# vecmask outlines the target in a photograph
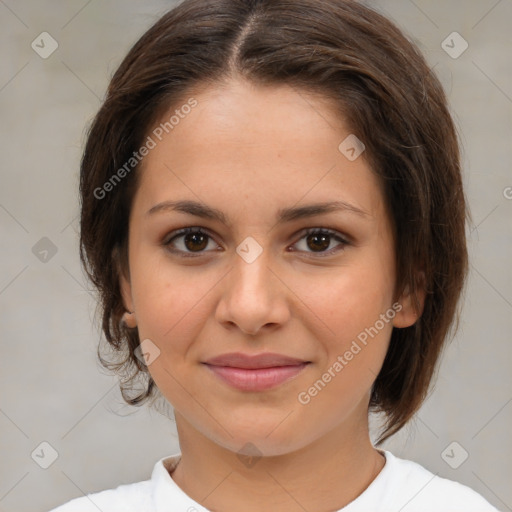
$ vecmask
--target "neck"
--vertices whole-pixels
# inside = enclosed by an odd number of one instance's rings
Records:
[[[247,512],[266,510],[285,512],[311,510],[326,511],[339,510],[359,496],[372,482],[384,466],[385,458],[372,446],[366,421],[366,429],[358,429],[359,435],[347,435],[346,426],[337,427],[321,438],[297,450],[282,455],[255,457],[243,456],[214,442],[195,429],[176,411],[175,416],[179,435],[182,457],[172,476],[177,485],[190,497],[210,510],[243,510]]]

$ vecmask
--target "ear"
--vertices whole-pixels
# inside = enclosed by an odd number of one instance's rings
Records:
[[[423,312],[426,294],[425,283],[425,275],[423,271],[420,271],[418,277],[415,295],[411,292],[409,286],[407,285],[404,291],[397,301],[401,306],[400,310],[397,309],[397,312],[393,320],[393,326],[399,328],[404,328],[413,325],[419,318]]]
[[[123,316],[123,321],[127,327],[132,328],[136,327],[137,323],[135,317],[131,285],[129,276],[126,276],[122,266],[118,247],[115,247],[113,251],[113,262],[116,267],[117,273],[119,277],[119,285],[124,307],[126,311]]]
[[[131,291],[131,285],[128,279],[122,274],[120,276],[120,288],[123,299],[123,303],[125,307],[126,311],[123,316],[123,321],[127,327],[131,328],[135,328],[137,325],[134,309],[132,296]]]

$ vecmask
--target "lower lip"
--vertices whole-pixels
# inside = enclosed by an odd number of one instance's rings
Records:
[[[275,387],[297,376],[309,363],[304,363],[299,365],[277,367],[256,369],[247,369],[221,366],[217,366],[205,364],[213,373],[233,387],[245,391],[264,391]]]

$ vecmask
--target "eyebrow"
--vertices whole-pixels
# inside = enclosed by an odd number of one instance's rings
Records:
[[[344,201],[333,201],[306,205],[304,206],[283,208],[278,211],[277,220],[277,224],[280,224],[314,216],[340,211],[355,214],[362,217],[370,217],[369,213],[351,204]],[[223,212],[206,204],[190,200],[179,200],[177,201],[165,201],[154,205],[151,209],[146,212],[146,216],[150,216],[159,213],[174,211],[186,213],[199,217],[218,221],[226,225],[231,225]]]

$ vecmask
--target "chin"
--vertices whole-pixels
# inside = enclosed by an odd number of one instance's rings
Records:
[[[301,449],[309,444],[311,440],[304,438],[304,432],[298,428],[284,428],[283,424],[276,428],[276,423],[272,422],[269,426],[264,425],[241,428],[232,424],[226,425],[226,428],[232,436],[226,435],[226,431],[217,432],[216,439],[212,439],[219,445],[243,457],[267,457],[284,455]],[[217,438],[220,433],[222,439]]]

